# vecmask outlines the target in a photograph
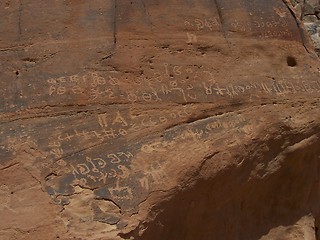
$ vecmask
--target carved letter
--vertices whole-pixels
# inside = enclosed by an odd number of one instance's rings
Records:
[[[125,120],[121,115],[119,111],[118,111],[116,116],[113,122],[112,121],[113,126],[115,123],[121,123],[123,127],[124,126],[128,126],[128,124]]]

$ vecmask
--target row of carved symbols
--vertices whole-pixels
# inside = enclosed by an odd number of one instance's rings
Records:
[[[204,90],[206,95],[226,96],[233,97],[243,94],[250,93],[256,93],[254,92],[261,93],[272,94],[283,95],[295,93],[300,93],[304,92],[309,93],[315,93],[320,91],[320,81],[316,81],[308,82],[304,81],[300,82],[293,82],[283,81],[268,83],[264,82],[258,83],[249,83],[245,85],[236,85],[230,84],[226,86],[221,86],[218,84],[212,84],[208,85],[205,83],[203,83]]]
[[[219,26],[219,23],[217,19],[215,18],[207,18],[203,19],[195,18],[195,19],[191,21],[189,20],[185,20],[184,22],[185,26],[187,26],[196,27],[198,31],[202,30],[206,30],[213,31],[215,27]]]
[[[97,182],[101,181],[106,184],[108,178],[117,178],[124,179],[128,178],[130,174],[128,168],[124,164],[131,161],[134,156],[131,152],[119,152],[115,153],[107,154],[106,157],[102,157],[94,158],[86,157],[86,162],[79,163],[75,164],[70,164],[71,168],[71,171],[75,178],[81,178],[85,177],[92,180],[92,181]]]

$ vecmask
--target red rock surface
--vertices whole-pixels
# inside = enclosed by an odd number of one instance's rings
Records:
[[[0,146],[0,239],[150,239],[154,240],[205,239],[317,239],[319,219],[320,101],[320,64],[310,40],[291,6],[280,0],[251,0],[178,0],[170,1],[140,0],[124,1],[80,0],[50,1],[9,0],[0,2],[0,70],[1,139]]]

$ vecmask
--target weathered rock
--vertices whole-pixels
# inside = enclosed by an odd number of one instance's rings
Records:
[[[299,20],[303,23],[308,32],[311,36],[312,41],[315,47],[316,52],[320,57],[320,45],[319,26],[320,13],[319,15],[320,7],[320,2],[317,0],[311,0],[301,1],[289,0],[291,1],[286,0],[287,3],[288,1],[288,5],[292,10],[295,13]]]
[[[309,37],[293,13],[294,8],[280,0],[231,0],[119,1],[115,0],[67,1],[8,1],[0,2],[1,25],[0,52],[1,139],[0,156],[0,239],[202,239],[316,239],[319,225],[320,97],[320,66]]]

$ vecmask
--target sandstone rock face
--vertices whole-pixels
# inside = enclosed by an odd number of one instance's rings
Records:
[[[171,1],[141,0],[121,1],[117,0],[61,1],[6,0],[0,2],[1,23],[0,28],[0,103],[1,107],[0,180],[0,239],[103,239],[202,240],[221,239],[226,240],[245,239],[318,239],[319,216],[320,104],[320,64],[310,40],[299,19],[294,16],[294,4],[278,0],[175,0]]]

